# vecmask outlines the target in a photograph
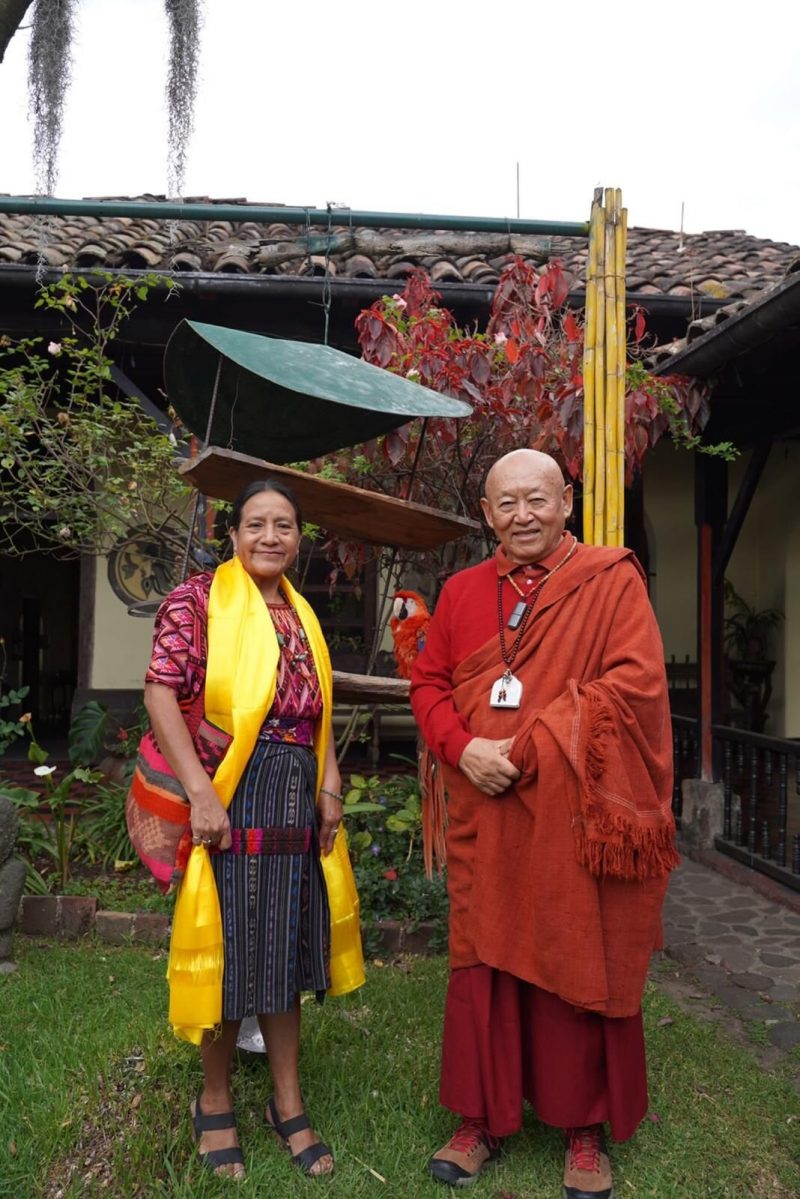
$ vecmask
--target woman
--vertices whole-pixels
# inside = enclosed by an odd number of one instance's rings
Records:
[[[330,662],[317,620],[283,575],[296,561],[301,535],[301,514],[293,496],[281,483],[265,479],[247,485],[233,506],[230,531],[235,557],[214,573],[191,577],[166,598],[157,617],[152,661],[146,677],[145,702],[157,744],[190,801],[192,844],[208,849],[219,901],[224,948],[221,1027],[201,1037],[204,1086],[191,1108],[200,1159],[215,1173],[244,1177],[244,1167],[233,1115],[231,1066],[240,1020],[256,1014],[268,1051],[274,1090],[264,1118],[300,1168],[310,1175],[331,1173],[334,1159],[305,1117],[299,1082],[300,991],[313,991],[321,998],[329,984],[330,921],[327,896],[319,855],[330,853],[342,815],[341,784],[330,728]],[[250,720],[255,744],[230,787],[233,796],[226,811],[219,797],[224,789],[201,756],[226,724],[214,711],[234,707],[233,744],[247,740],[237,732],[234,676],[250,672],[258,703],[245,705],[244,722]],[[186,715],[203,689],[207,740]]]

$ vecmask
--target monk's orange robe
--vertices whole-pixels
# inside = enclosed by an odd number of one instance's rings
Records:
[[[671,811],[672,745],[662,643],[640,568],[630,551],[579,545],[570,560],[543,586],[512,667],[524,686],[520,710],[491,708],[490,688],[504,670],[498,635],[498,564],[492,559],[453,577],[444,588],[412,678],[411,704],[425,740],[441,758],[448,795],[447,845],[451,967],[486,964],[551,992],[573,1006],[615,1018],[638,1013],[650,955],[660,943],[660,912],[670,870],[678,862]],[[515,738],[511,759],[521,771],[521,779],[499,798],[484,796],[457,769],[458,758],[471,737]],[[517,597],[508,583],[502,585],[501,607],[505,623]],[[563,557],[571,538],[569,534],[545,566]]]

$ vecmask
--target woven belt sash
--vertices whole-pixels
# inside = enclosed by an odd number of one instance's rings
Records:
[[[309,851],[311,839],[311,829],[274,827],[263,828],[231,828],[232,843],[228,851],[213,850],[212,852],[228,852],[239,855],[262,855],[303,854]]]

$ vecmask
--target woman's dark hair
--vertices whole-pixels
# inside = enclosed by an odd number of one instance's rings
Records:
[[[242,519],[243,509],[247,502],[254,496],[263,492],[274,492],[280,495],[288,501],[294,511],[298,529],[302,531],[302,517],[299,505],[295,497],[289,488],[277,479],[266,478],[266,479],[255,480],[246,485],[234,501],[230,515],[229,527],[237,531]]]

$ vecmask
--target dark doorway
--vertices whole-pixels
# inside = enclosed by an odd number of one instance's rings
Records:
[[[0,685],[6,690],[27,686],[29,690],[23,709],[32,713],[37,738],[46,744],[64,736],[69,726],[71,702],[77,681],[80,565],[77,560],[59,560],[44,552],[35,552],[20,558],[0,557],[0,636],[4,640],[0,657]]]

